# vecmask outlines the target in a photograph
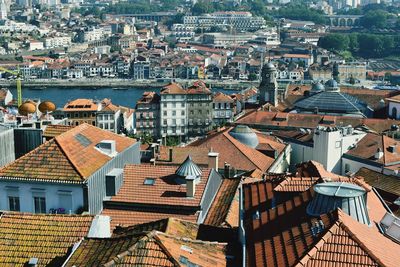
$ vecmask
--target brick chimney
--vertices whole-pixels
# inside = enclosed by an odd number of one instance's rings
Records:
[[[190,175],[185,178],[186,182],[186,197],[193,198],[195,194],[195,181],[196,177],[194,175]]]
[[[218,163],[219,157],[219,153],[215,152],[209,152],[208,155],[208,168],[218,170],[218,166],[219,162]]]

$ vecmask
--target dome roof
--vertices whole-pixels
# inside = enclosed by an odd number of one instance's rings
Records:
[[[250,147],[254,148],[258,146],[259,142],[257,135],[256,135],[252,129],[245,125],[237,125],[236,127],[229,131],[229,134],[234,138],[240,142]]]
[[[332,79],[331,79],[326,82],[325,83],[325,88],[328,89],[333,90],[331,89],[338,90],[339,88],[339,86],[336,80]]]
[[[264,65],[267,70],[276,70],[276,69],[275,65],[271,62],[268,62],[268,63]]]
[[[311,216],[319,216],[335,210],[339,208],[359,222],[369,225],[370,221],[366,204],[366,190],[358,185],[342,182],[328,182],[324,183],[316,184],[313,188],[315,192],[315,196],[309,204],[307,208],[307,213]]]
[[[18,112],[22,115],[26,115],[34,113],[36,111],[36,107],[34,103],[30,102],[26,102],[24,103],[18,108]]]
[[[45,102],[40,103],[39,108],[39,110],[43,113],[51,112],[55,110],[56,108],[55,104],[53,102],[47,101],[43,101]]]
[[[337,91],[325,91],[312,95],[306,98],[301,99],[294,104],[295,108],[301,111],[315,112],[316,111],[324,113],[353,114],[363,114],[367,116],[369,111],[368,105],[364,102],[353,96]]]
[[[198,177],[198,178],[202,175],[202,171],[201,170],[193,161],[190,155],[186,158],[186,159],[179,167],[176,171],[175,174],[182,177],[193,176]]]
[[[314,83],[312,86],[311,91],[312,93],[316,93],[324,91],[325,89],[324,85],[320,82],[316,82],[318,83]]]

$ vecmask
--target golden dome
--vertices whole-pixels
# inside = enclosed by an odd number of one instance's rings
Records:
[[[18,108],[18,112],[22,115],[23,115],[27,116],[26,115],[34,113],[36,111],[36,107],[35,104],[34,104],[30,102],[26,102],[24,103]]]
[[[47,101],[43,101],[45,102],[40,103],[39,108],[39,110],[43,113],[51,112],[55,110],[56,108],[55,104],[53,102]]]

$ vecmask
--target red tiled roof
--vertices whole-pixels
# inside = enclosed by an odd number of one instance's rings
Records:
[[[186,94],[186,92],[179,84],[175,83],[171,83],[171,84],[164,86],[162,90],[161,89],[161,94]]]
[[[192,159],[197,165],[201,165],[206,166],[208,165],[208,155],[209,149],[205,147],[195,147],[191,146],[183,147],[172,147],[160,146],[159,154],[157,158],[157,162],[165,164],[165,163],[176,164],[180,164],[190,155]],[[170,161],[170,149],[172,149],[172,161]]]
[[[287,177],[280,183],[274,189],[274,191],[281,192],[302,192],[306,191],[313,185],[319,181],[321,179],[318,177]]]
[[[243,185],[247,255],[247,266],[345,266],[349,265],[362,266],[396,266],[400,256],[394,252],[400,250],[400,245],[383,236],[375,225],[382,218],[386,211],[375,192],[370,190],[367,194],[367,202],[370,218],[373,223],[369,226],[359,223],[349,216],[338,210],[316,217],[307,216],[306,210],[307,206],[314,194],[312,189],[299,194],[288,200],[274,206],[273,201],[274,195],[273,184],[269,181],[261,181]],[[312,235],[311,228],[318,220],[322,220],[324,228],[321,232]],[[342,181],[353,181],[352,178],[341,177]],[[393,253],[395,253],[396,257],[390,257]],[[386,245],[389,249],[385,252]]]
[[[276,112],[271,112],[260,110],[249,112],[237,121],[236,124],[242,124],[254,127],[259,127],[263,128],[268,127],[281,127],[310,128],[315,128],[319,125],[323,124],[324,115],[314,114],[303,114],[287,113],[287,120],[283,121],[275,120]],[[400,125],[400,121],[385,119],[360,118],[356,117],[340,116],[334,116],[336,120],[334,125],[352,125],[353,127],[366,126],[379,133],[383,132],[390,129],[392,125]]]
[[[0,177],[4,179],[28,179],[52,181],[75,182],[82,182],[113,158],[100,152],[95,146],[103,140],[115,140],[116,144],[116,150],[120,153],[135,143],[135,140],[112,133],[87,124],[81,124],[43,144],[37,148],[6,166],[0,170]]]
[[[179,184],[174,180],[179,177],[175,173],[177,166],[164,166],[142,165],[126,165],[124,169],[124,182],[117,195],[111,198],[111,202],[136,203],[147,204],[166,205],[189,206],[195,207],[200,206],[200,202],[202,197],[212,169],[202,169],[202,175],[199,182],[196,186],[195,194],[194,198],[186,198],[186,186],[183,184]],[[145,178],[154,178],[155,180],[154,185],[144,185]]]
[[[38,258],[38,266],[61,266],[73,245],[79,241],[88,234],[94,216],[72,215],[36,214],[6,212],[2,214],[0,218],[0,258],[1,266],[25,266],[30,258]]]
[[[48,139],[53,138],[73,128],[75,126],[65,125],[55,125],[49,124],[51,125],[47,125],[44,131],[43,136],[43,137],[48,138]]]
[[[221,92],[217,92],[213,97],[213,102],[224,102],[233,103],[234,100],[229,96]]]
[[[63,110],[66,111],[70,112],[71,111],[97,111],[98,109],[98,105],[91,100],[89,99],[76,99],[74,100],[69,102],[65,105]]]
[[[223,168],[225,162],[229,163],[234,168],[238,170],[251,170],[258,169],[264,172],[268,170],[274,162],[274,158],[270,157],[255,149],[245,145],[234,138],[229,134],[230,128],[214,134],[202,140],[192,143],[191,146],[205,147],[219,153],[219,167]],[[286,146],[286,145],[279,142],[275,139],[256,132],[259,139],[260,144],[269,144],[277,149],[280,154]]]
[[[205,220],[203,224],[211,225],[219,227],[219,226],[236,227],[238,226],[239,218],[239,208],[238,201],[234,199],[237,195],[238,187],[240,183],[240,179],[223,179],[221,185],[217,194],[212,204]]]

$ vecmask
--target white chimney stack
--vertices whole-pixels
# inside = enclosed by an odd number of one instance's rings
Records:
[[[190,175],[188,176],[187,176],[185,180],[186,180],[186,196],[190,198],[193,198],[195,194],[195,183],[196,177],[194,175]]]
[[[215,152],[209,152],[208,155],[208,168],[218,170],[218,166],[219,162],[218,161],[219,157],[219,153]]]

